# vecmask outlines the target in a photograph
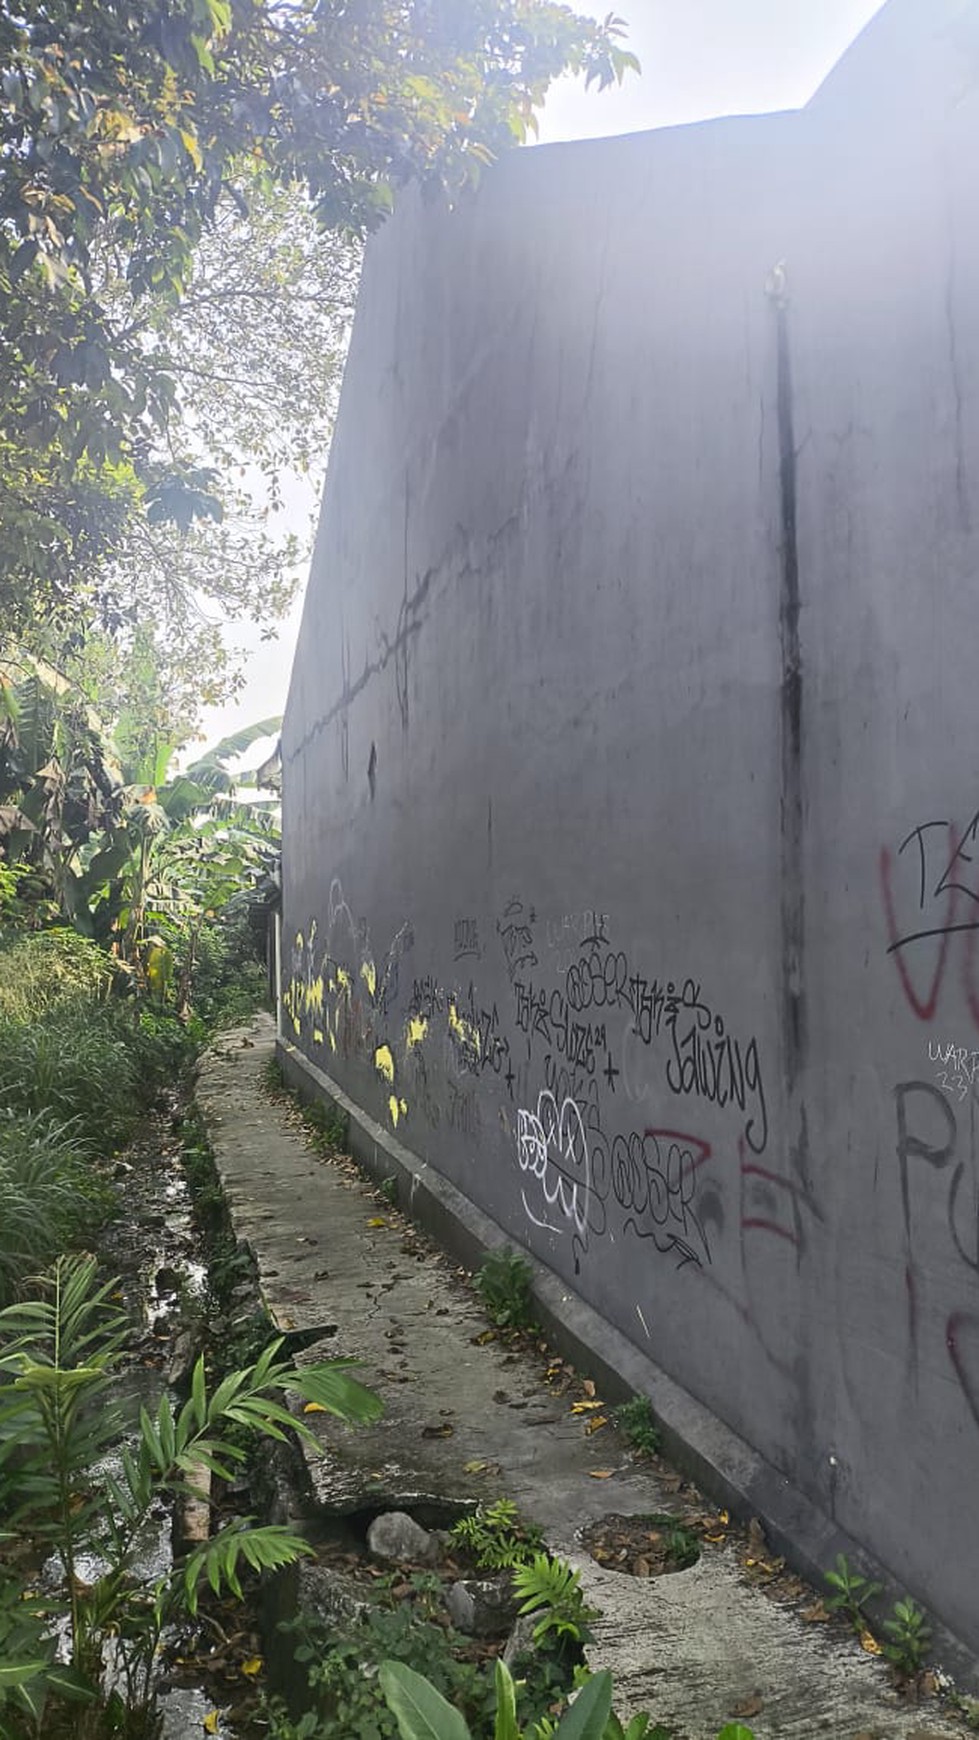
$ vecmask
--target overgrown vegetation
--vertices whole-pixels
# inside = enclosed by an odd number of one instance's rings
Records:
[[[349,1422],[377,1419],[380,1402],[351,1375],[352,1360],[338,1360],[298,1370],[278,1357],[282,1342],[273,1342],[250,1364],[209,1389],[202,1358],[195,1363],[189,1397],[179,1409],[164,1392],[154,1411],[145,1407],[128,1419],[117,1380],[130,1322],[113,1303],[114,1283],[100,1281],[94,1258],[60,1258],[37,1295],[0,1312],[5,1348],[0,1358],[0,1511],[13,1524],[0,1577],[0,1640],[4,1646],[0,1691],[0,1721],[13,1740],[74,1735],[80,1740],[110,1733],[132,1740],[150,1740],[156,1730],[153,1670],[161,1634],[177,1612],[195,1613],[201,1585],[241,1595],[240,1571],[276,1569],[311,1549],[290,1529],[236,1517],[175,1565],[152,1577],[139,1567],[147,1526],[162,1498],[195,1495],[206,1472],[226,1479],[244,1458],[239,1436],[243,1430],[281,1441],[289,1429],[310,1435],[279,1398],[286,1391]],[[59,1569],[56,1585],[41,1571],[50,1554]],[[67,1640],[66,1661],[55,1656],[58,1630]],[[112,1643],[112,1683],[105,1678]]]

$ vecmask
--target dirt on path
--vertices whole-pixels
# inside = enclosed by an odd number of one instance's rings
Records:
[[[322,1450],[305,1452],[312,1491],[325,1511],[355,1516],[390,1508],[434,1515],[505,1493],[543,1530],[549,1548],[580,1569],[587,1601],[599,1611],[588,1661],[612,1669],[619,1714],[645,1709],[683,1740],[712,1740],[723,1722],[741,1718],[761,1740],[810,1740],[815,1733],[850,1740],[961,1740],[966,1727],[933,1695],[913,1702],[896,1690],[886,1666],[826,1616],[815,1592],[784,1574],[759,1532],[744,1537],[664,1463],[629,1450],[590,1385],[530,1337],[517,1344],[487,1332],[487,1320],[459,1269],[383,1199],[349,1160],[324,1157],[313,1148],[296,1109],[264,1091],[262,1070],[274,1056],[274,1024],[262,1016],[249,1028],[222,1037],[203,1061],[197,1092],[236,1230],[255,1253],[265,1302],[275,1322],[304,1346],[303,1357],[355,1356],[386,1405],[382,1421],[369,1429],[349,1430],[322,1413],[311,1416]],[[623,1518],[659,1519],[672,1516],[695,1536],[699,1558],[664,1575],[663,1521],[636,1522],[637,1542]]]

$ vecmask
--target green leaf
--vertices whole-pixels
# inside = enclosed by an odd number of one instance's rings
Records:
[[[556,1732],[555,1740],[601,1740],[611,1710],[612,1698],[612,1680],[609,1670],[603,1670],[591,1678],[578,1694],[570,1708],[562,1719]]]
[[[727,1723],[719,1732],[716,1740],[755,1740],[753,1731],[741,1723]]]
[[[513,1678],[506,1664],[498,1658],[495,1665],[496,1713],[494,1733],[494,1740],[521,1740],[516,1711],[516,1690]]]
[[[381,1664],[378,1677],[385,1700],[397,1720],[401,1740],[471,1740],[470,1732],[464,1719],[423,1676],[399,1662],[391,1661]]]

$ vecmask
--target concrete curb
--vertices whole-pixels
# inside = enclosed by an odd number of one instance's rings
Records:
[[[884,1586],[884,1594],[869,1610],[878,1619],[905,1590],[890,1570],[869,1557],[865,1550],[748,1444],[673,1380],[531,1253],[524,1251],[533,1271],[532,1286],[544,1335],[558,1352],[593,1379],[612,1404],[638,1394],[648,1396],[661,1431],[664,1450],[671,1462],[707,1495],[743,1522],[757,1517],[773,1550],[818,1589],[824,1586],[824,1572],[840,1553]],[[348,1117],[350,1154],[377,1183],[393,1176],[398,1182],[398,1206],[460,1263],[473,1270],[487,1250],[516,1241],[450,1182],[359,1107],[336,1082],[288,1041],[278,1038],[275,1051],[286,1080],[305,1101],[326,1099]],[[933,1654],[964,1688],[979,1691],[979,1665],[967,1646],[929,1615],[934,1635]]]

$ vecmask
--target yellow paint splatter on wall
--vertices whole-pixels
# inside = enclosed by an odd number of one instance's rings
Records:
[[[349,994],[352,984],[350,976],[345,969],[338,967],[336,976],[338,989]]]
[[[394,1079],[394,1060],[389,1045],[382,1045],[375,1050],[374,1063],[377,1070],[387,1081],[393,1085]]]
[[[480,1051],[480,1035],[475,1025],[459,1015],[454,1001],[450,1001],[448,1008],[448,1020],[451,1031],[461,1043],[472,1048],[478,1055]]]
[[[313,1038],[315,1044],[323,1044],[323,1034],[322,1030],[318,1028],[314,1028],[313,1033]]]
[[[373,1001],[376,991],[376,973],[374,963],[368,960],[361,964],[360,972]]]
[[[409,1019],[406,1031],[406,1044],[409,1051],[414,1047],[424,1042],[428,1028],[428,1022],[426,1018],[415,1015]]]
[[[389,1099],[389,1110],[393,1125],[396,1129],[399,1119],[399,1102],[395,1095],[392,1094]]]

